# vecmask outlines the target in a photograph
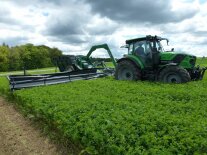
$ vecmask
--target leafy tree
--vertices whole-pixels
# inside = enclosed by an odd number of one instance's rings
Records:
[[[7,46],[0,46],[0,71],[7,71],[9,66],[8,56],[9,50]]]
[[[52,66],[52,65],[51,61],[49,57],[49,53],[48,49],[40,46],[33,48],[32,52],[31,50],[31,54],[32,62],[35,64],[33,64],[36,68],[40,68]]]
[[[50,48],[49,55],[50,59],[53,60],[58,57],[62,55],[62,51],[61,51],[57,48],[52,48],[51,50]]]
[[[25,45],[18,47],[18,48],[20,55],[20,66],[22,70],[25,66],[26,68],[27,69],[31,69],[31,64],[30,66],[31,62],[30,63],[31,59],[31,55],[29,49],[27,49],[26,45]]]
[[[43,45],[39,46],[35,46],[32,44],[27,44],[19,46],[11,47],[10,47],[4,43],[0,47],[0,71],[5,71],[22,70],[23,68],[30,69],[41,68],[54,66],[53,61],[53,59],[61,55],[62,55],[62,51],[56,48],[51,48],[47,46]]]
[[[9,63],[8,61],[9,64],[9,71],[19,70],[20,68],[20,54],[17,49],[18,48],[12,48],[9,50],[8,59]]]

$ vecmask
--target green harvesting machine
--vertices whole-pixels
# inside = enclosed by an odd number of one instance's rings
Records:
[[[163,38],[158,36],[153,36],[149,35],[145,37],[126,40],[126,45],[121,46],[128,49],[128,54],[126,54],[120,59],[116,60],[107,44],[98,45],[92,46],[86,56],[80,55],[77,56],[73,55],[64,55],[59,57],[54,60],[55,64],[59,67],[60,73],[47,74],[39,75],[29,75],[25,76],[19,75],[14,75],[8,76],[10,83],[10,87],[12,90],[31,87],[35,86],[55,84],[69,82],[77,80],[90,79],[114,75],[116,80],[143,80],[158,81],[166,83],[185,83],[194,80],[202,80],[205,73],[206,67],[202,68],[196,65],[196,56],[191,55],[186,53],[176,52],[172,49],[171,51],[165,51],[162,46],[161,41],[169,42],[167,38]],[[91,58],[91,54],[97,49],[105,49],[108,53],[114,68],[110,68],[106,66],[104,62],[96,61]]]
[[[123,57],[117,61],[117,66],[115,72],[115,78],[118,80],[146,80],[159,81],[167,83],[183,83],[188,82],[192,80],[202,80],[206,69],[206,67],[202,68],[196,65],[196,56],[184,53],[174,52],[174,48],[170,51],[164,51],[161,41],[166,40],[168,45],[168,39],[155,36],[148,35],[148,36],[141,38],[126,40],[126,45],[122,47],[128,48],[128,54]]]

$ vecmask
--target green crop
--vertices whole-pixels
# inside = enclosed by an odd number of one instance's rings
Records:
[[[136,154],[199,154],[207,153],[207,80],[205,76],[204,81],[192,82],[185,84],[166,84],[147,82],[137,82],[117,81],[112,78],[101,79],[85,81],[80,81],[64,84],[21,90],[14,93],[15,97],[18,102],[24,109],[27,114],[32,114],[36,118],[45,122],[46,125],[54,129],[63,137],[72,141],[72,142],[81,144],[86,151],[93,154],[127,154],[131,155]]]
[[[75,144],[80,144],[85,151],[94,154],[127,154],[131,155],[136,154],[205,154],[207,150],[207,77],[205,74],[204,80],[200,81],[190,82],[186,84],[165,84],[139,81],[137,82],[117,81],[112,78],[108,78],[86,81],[78,81],[66,84],[55,85],[22,90],[14,92],[14,98],[25,114],[31,116],[40,121],[44,122],[45,127],[53,129],[57,132],[58,137],[62,137],[62,140],[71,141]],[[0,94],[4,94],[9,91],[8,82],[6,77],[0,77]],[[198,58],[198,63],[205,67],[206,62]]]
[[[204,58],[197,58],[197,59],[196,63],[201,66],[203,67],[207,67],[207,58],[203,57]]]
[[[0,94],[2,94],[2,95],[6,93],[8,93],[9,89],[9,83],[6,77],[0,77]]]

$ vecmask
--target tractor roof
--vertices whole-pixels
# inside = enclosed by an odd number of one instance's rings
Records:
[[[155,40],[153,39],[162,40],[167,40],[164,38],[162,38],[158,36],[154,36],[148,35],[145,37],[137,38],[126,40],[126,44],[129,44],[133,42],[147,40]]]

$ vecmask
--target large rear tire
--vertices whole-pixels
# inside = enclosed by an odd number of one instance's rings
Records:
[[[191,79],[189,74],[187,70],[181,67],[177,66],[169,66],[165,68],[160,72],[160,73],[158,77],[158,81],[166,83],[185,83],[190,81]]]
[[[132,80],[130,81],[134,80],[132,81],[140,80],[141,78],[141,72],[139,68],[132,62],[127,60],[122,60],[124,61],[119,62],[116,68],[115,74],[115,78],[118,80]]]

